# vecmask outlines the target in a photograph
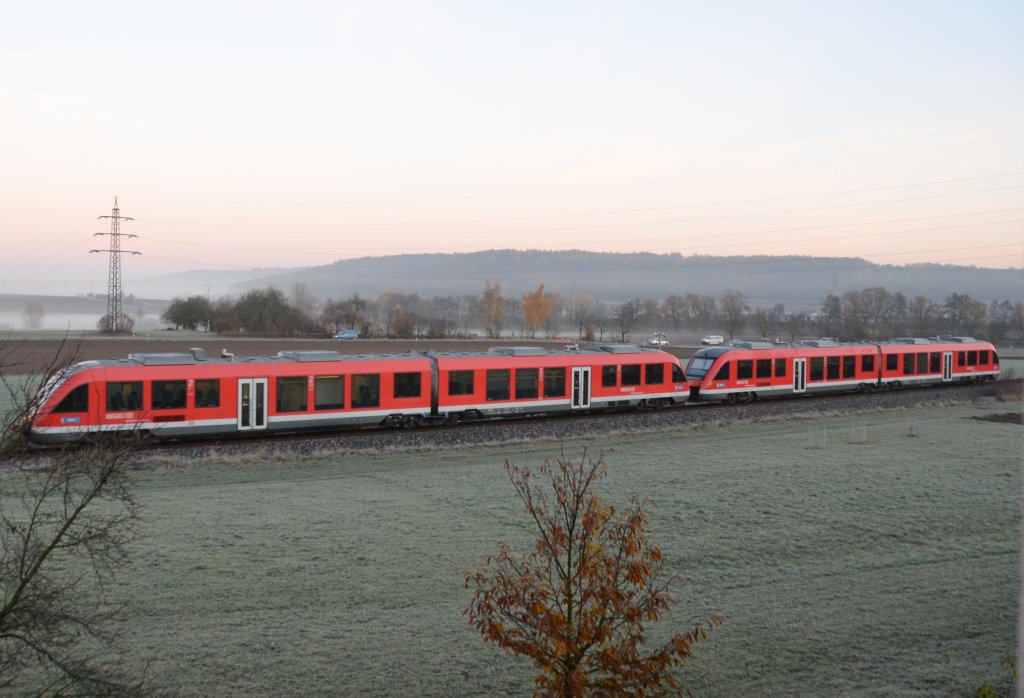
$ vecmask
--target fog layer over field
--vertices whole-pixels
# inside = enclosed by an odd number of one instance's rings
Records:
[[[650,531],[672,569],[687,576],[672,622],[687,626],[719,611],[726,620],[682,673],[683,683],[699,695],[965,694],[1003,674],[1001,660],[1016,649],[1020,534],[1020,426],[970,418],[1021,410],[1020,403],[994,403],[682,431],[654,435],[610,437],[592,449],[616,447],[603,491],[609,502],[625,503],[630,492],[656,495]],[[149,462],[137,476],[144,521],[132,568],[121,575],[114,595],[128,601],[127,639],[155,681],[176,684],[186,695],[524,695],[530,692],[531,667],[482,643],[461,614],[470,594],[461,585],[459,570],[477,567],[502,539],[525,551],[531,535],[500,464],[506,456],[531,466],[559,452],[558,444],[544,443],[419,452],[327,454],[307,461],[241,462]],[[570,443],[564,450],[577,455],[584,444]],[[669,629],[653,624],[654,640]]]

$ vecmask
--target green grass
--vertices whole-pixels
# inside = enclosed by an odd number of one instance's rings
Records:
[[[1019,581],[1022,427],[974,420],[968,417],[1022,410],[1019,403],[990,403],[619,437],[593,448],[615,447],[610,476],[601,489],[607,501],[625,503],[631,491],[656,496],[649,532],[674,570],[686,576],[673,617],[652,627],[652,640],[718,612],[726,619],[679,675],[696,695],[969,695],[985,680],[1001,680],[1003,656],[1016,650]],[[556,443],[436,452],[346,453],[304,461],[243,462],[216,458],[200,463],[149,463],[136,476],[144,520],[130,570],[123,571],[112,593],[128,605],[124,635],[137,658],[152,660],[148,676],[190,695],[299,695],[481,696],[530,694],[531,667],[483,642],[461,615],[468,598],[458,572],[478,567],[501,539],[525,548],[532,537],[501,466],[505,457],[530,465],[557,454]],[[827,430],[823,448],[810,448],[815,430]],[[566,443],[566,451],[576,455],[584,444]]]
[[[602,490],[609,501],[624,502],[631,491],[654,494],[658,502],[649,531],[674,570],[687,576],[672,623],[687,625],[720,611],[726,620],[680,675],[697,695],[964,695],[1002,674],[1001,658],[1016,648],[1019,566],[1021,427],[966,419],[971,415],[1019,410],[1021,404],[992,404],[756,425],[616,439],[611,472]],[[501,466],[504,456],[531,465],[557,452],[557,444],[420,453],[350,454],[304,462],[151,466],[138,476],[145,521],[130,570],[115,591],[129,603],[128,639],[140,657],[152,658],[152,678],[178,685],[186,695],[320,694],[421,696],[529,694],[531,668],[482,642],[460,614],[468,598],[458,571],[477,567],[501,539],[526,546],[529,533]],[[825,449],[808,448],[815,427],[829,430]],[[866,425],[867,444],[851,443],[850,423]],[[654,637],[663,637],[669,626],[653,625]],[[908,435],[912,417],[918,436]]]

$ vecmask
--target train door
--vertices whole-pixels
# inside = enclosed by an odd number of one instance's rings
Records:
[[[806,358],[795,358],[793,364],[793,393],[803,393],[806,389]]]
[[[572,409],[585,409],[590,407],[591,387],[591,367],[573,367],[572,372]]]
[[[238,399],[237,428],[241,431],[266,429],[267,425],[267,378],[247,378],[238,380]]]
[[[943,381],[948,382],[952,380],[953,368],[953,352],[943,352]]]

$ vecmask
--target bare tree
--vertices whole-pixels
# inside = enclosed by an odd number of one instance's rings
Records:
[[[505,303],[502,294],[502,288],[500,279],[493,282],[486,280],[481,310],[483,325],[488,337],[493,338],[500,337],[505,323]]]
[[[730,340],[734,338],[736,332],[742,329],[745,318],[745,314],[749,308],[745,295],[739,291],[729,290],[722,295],[718,303],[724,328],[727,332]]]
[[[613,314],[615,325],[619,332],[621,342],[625,342],[630,333],[635,326],[639,317],[640,311],[640,303],[636,300],[630,300],[617,305]]]
[[[551,310],[545,320],[544,325],[545,335],[549,338],[557,336],[561,328],[565,313],[565,300],[563,296],[556,292],[550,292],[545,294],[545,298],[551,303]]]
[[[662,304],[661,309],[663,315],[669,323],[672,329],[676,330],[680,329],[683,320],[686,315],[687,305],[686,299],[674,294],[670,294]]]
[[[32,330],[36,330],[40,329],[45,312],[44,306],[36,301],[29,301],[26,305],[22,313],[22,317],[24,321],[26,328]]]
[[[25,368],[15,362],[20,348],[10,342],[0,343],[0,377],[12,409],[3,415],[0,456],[4,463],[0,487],[0,693],[47,695],[93,695],[116,696],[153,692],[143,683],[144,674],[120,647],[117,622],[122,610],[109,592],[115,573],[127,563],[127,544],[134,538],[138,512],[128,476],[128,464],[134,447],[132,442],[91,443],[81,448],[60,450],[44,457],[19,455],[20,432],[42,400],[48,385],[42,380],[26,382],[11,378]],[[72,364],[66,351],[51,362],[43,376],[62,375]]]
[[[317,317],[318,301],[304,282],[296,282],[291,289],[290,298],[290,302],[291,306],[306,317],[311,319]]]
[[[593,334],[593,328],[597,306],[597,302],[589,295],[584,294],[575,297],[575,313],[574,322],[578,332],[578,339],[583,339],[588,330],[591,338]]]
[[[810,324],[810,318],[806,312],[794,312],[785,316],[785,326],[791,340],[795,340],[798,335],[802,332],[803,328]]]
[[[592,319],[592,323],[597,328],[599,333],[598,337],[600,341],[603,341],[606,330],[607,332],[612,321],[612,317],[607,308],[603,303],[597,303],[593,312]]]

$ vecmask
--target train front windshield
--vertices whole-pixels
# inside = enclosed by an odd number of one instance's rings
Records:
[[[714,362],[716,357],[702,356],[698,354],[693,356],[687,365],[685,372],[687,379],[698,380],[703,379]]]

